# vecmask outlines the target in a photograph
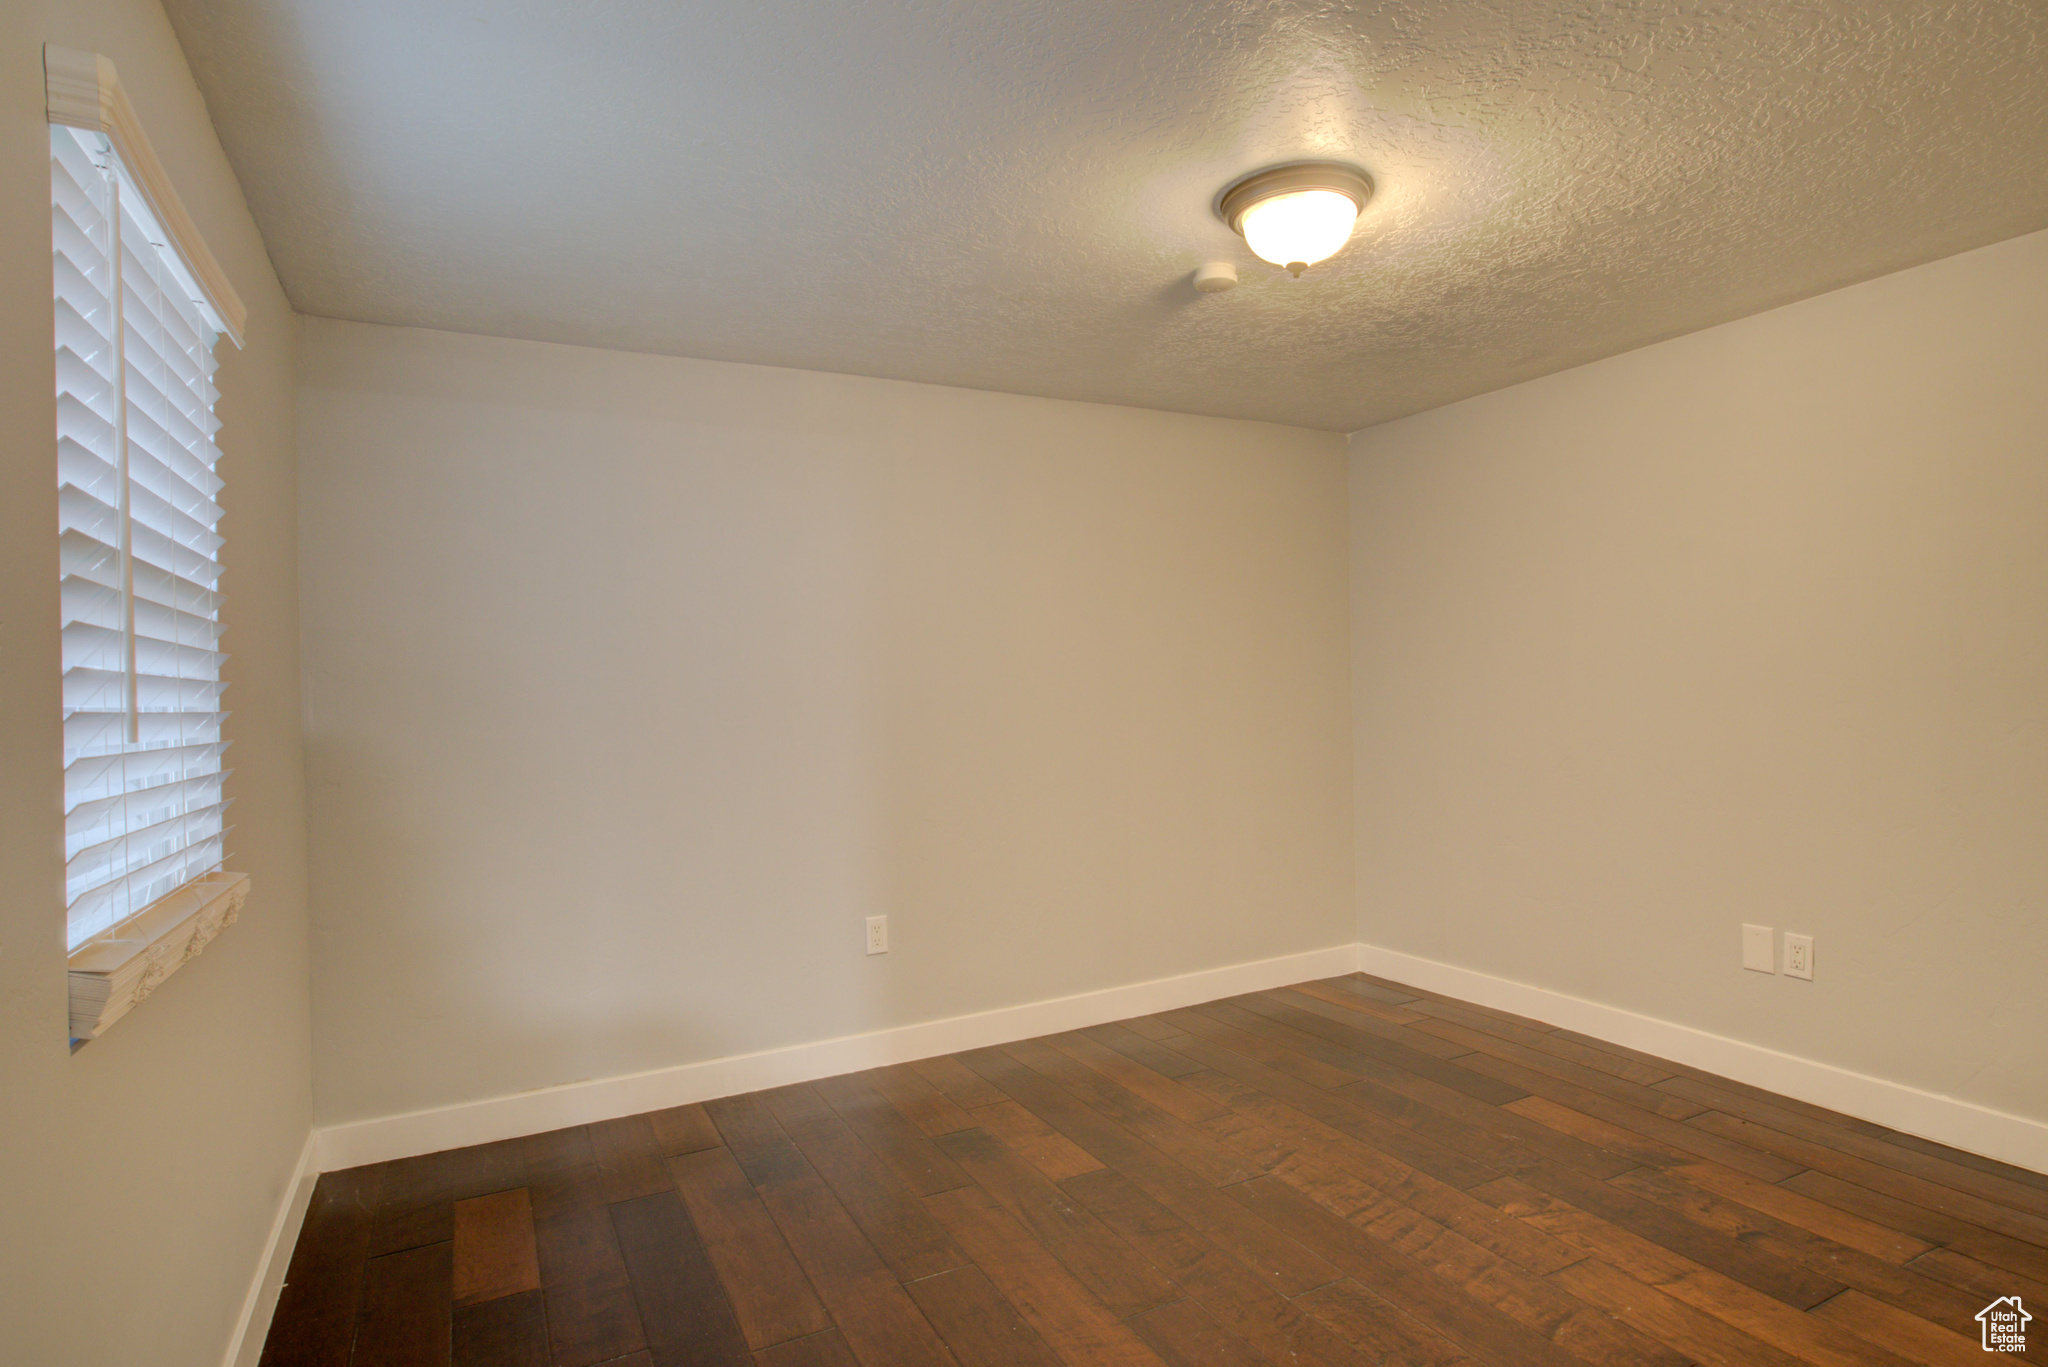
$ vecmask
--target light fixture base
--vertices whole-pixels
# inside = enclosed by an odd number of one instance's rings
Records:
[[[1235,231],[1243,234],[1242,217],[1253,205],[1280,195],[1313,190],[1332,191],[1349,197],[1361,212],[1374,194],[1374,184],[1365,172],[1342,163],[1315,161],[1293,163],[1261,169],[1237,180],[1220,192],[1215,207],[1218,216]]]

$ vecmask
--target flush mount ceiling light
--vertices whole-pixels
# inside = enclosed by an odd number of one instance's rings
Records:
[[[1217,213],[1236,231],[1243,235],[1252,251],[1263,259],[1284,267],[1298,278],[1307,267],[1329,257],[1345,246],[1358,215],[1374,192],[1371,180],[1362,172],[1342,164],[1318,162],[1273,167],[1251,174],[1227,188],[1217,202]]]

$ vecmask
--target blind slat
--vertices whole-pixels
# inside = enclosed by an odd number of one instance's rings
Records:
[[[70,906],[70,923],[76,944],[118,926],[120,922],[190,881],[220,867],[225,834],[232,828],[223,827],[220,831],[166,857],[98,887],[77,894]]]
[[[171,745],[152,749],[78,758],[68,766],[65,777],[67,813],[82,804],[102,800],[133,789],[143,789],[161,783],[226,772],[221,767],[226,741],[187,745]]]
[[[144,712],[136,719],[140,740],[132,743],[126,739],[129,718],[125,710],[102,711],[79,709],[66,714],[63,723],[67,764],[78,758],[118,755],[156,748],[221,742],[221,726],[228,714],[220,711],[166,712]]]
[[[131,788],[120,793],[76,804],[66,812],[67,864],[88,849],[140,833],[181,814],[220,804],[224,774],[218,771]]]

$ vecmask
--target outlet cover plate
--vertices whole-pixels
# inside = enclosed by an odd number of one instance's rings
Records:
[[[866,918],[866,954],[871,955],[888,953],[888,925],[886,916],[873,916]]]
[[[1784,972],[1788,976],[1808,981],[1813,980],[1814,944],[1812,936],[1787,932],[1784,938]]]
[[[1745,969],[1771,974],[1777,973],[1774,940],[1774,928],[1767,926],[1744,924],[1742,928],[1742,962]]]

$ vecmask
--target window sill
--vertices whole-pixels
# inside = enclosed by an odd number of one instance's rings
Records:
[[[251,884],[247,874],[216,872],[204,876],[163,897],[119,927],[116,938],[95,939],[82,946],[69,956],[70,1034],[75,1043],[96,1038],[148,996],[164,979],[197,956],[224,927],[236,921]]]

